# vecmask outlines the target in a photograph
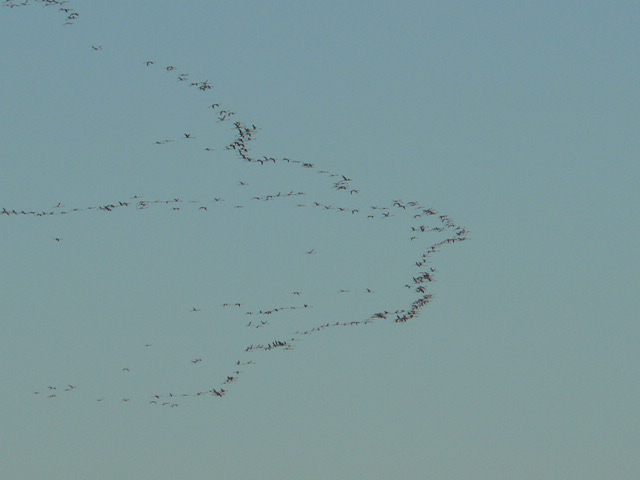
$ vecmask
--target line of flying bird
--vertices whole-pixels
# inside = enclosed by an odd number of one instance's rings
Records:
[[[447,238],[435,242],[423,249],[414,266],[420,270],[404,286],[416,295],[406,308],[379,311],[359,320],[325,322],[314,327],[298,329],[287,338],[252,344],[242,348],[241,355],[258,351],[291,350],[301,338],[330,328],[366,325],[376,321],[389,319],[397,323],[404,323],[418,316],[420,310],[433,300],[433,294],[428,291],[428,285],[435,281],[436,268],[426,266],[441,246],[467,241],[469,232],[454,222],[451,218],[417,202],[394,199],[386,205],[336,205],[318,201],[296,203],[295,207],[307,207],[321,211],[342,212],[368,219],[384,219],[396,216],[409,216],[416,221],[407,233],[409,242],[420,240],[422,235],[434,232],[448,234]],[[347,199],[358,198],[360,190],[352,186],[353,180],[344,174],[318,169],[314,163],[283,157],[252,155],[251,143],[259,129],[255,124],[245,124],[239,120],[236,112],[208,100],[206,108],[211,109],[218,122],[229,125],[235,137],[221,150],[235,153],[240,161],[264,167],[271,165],[286,165],[322,175],[329,179],[333,190],[347,194]],[[67,208],[61,201],[50,208],[41,210],[28,210],[2,207],[0,216],[28,215],[42,217],[93,211],[110,213],[123,208],[145,210],[154,205],[164,205],[176,211],[191,205],[199,211],[208,212],[210,207],[224,208],[225,199],[218,195],[209,200],[187,200],[175,198],[149,200],[136,195],[128,199],[111,202],[103,205]],[[209,385],[200,391],[177,394],[169,393],[153,393],[146,403],[174,408],[179,406],[178,398],[206,396],[220,398],[226,395],[230,384],[235,382],[242,372],[238,367],[256,363],[242,358],[235,361],[232,373],[223,377],[216,385]],[[191,81],[189,73],[180,72],[174,64],[161,64],[154,60],[145,60],[140,63],[151,70],[157,69],[176,76],[177,84],[184,84],[208,95],[215,90],[210,80]],[[5,0],[3,6],[12,8],[36,4],[47,6],[57,5],[66,18],[65,24],[72,24],[79,16],[78,12],[66,6],[69,0],[36,0],[20,2]],[[240,204],[234,204],[232,208],[241,208],[252,205],[252,201],[271,201],[277,199],[292,199],[307,195],[304,191],[291,190],[287,193],[279,192],[249,196]],[[268,316],[287,310],[303,310],[313,308],[308,303],[302,305],[248,310],[245,315]],[[69,393],[81,390],[76,384],[69,384],[65,389],[50,385],[33,393],[51,399],[57,398],[59,390]],[[189,132],[183,132],[174,138],[152,141],[152,145],[165,146],[179,139],[190,140],[184,144],[199,145],[198,137]],[[266,320],[252,320],[246,326],[256,328],[268,328],[270,322]],[[251,185],[244,180],[229,181],[242,190]],[[244,304],[240,302],[222,304],[222,306],[240,308]],[[200,356],[191,360],[193,366],[204,363]],[[103,50],[103,44],[90,46],[95,53]],[[307,255],[317,255],[316,247],[306,250]],[[120,372],[128,375],[131,371],[130,367],[123,367]],[[53,239],[64,246],[63,237],[57,236]],[[131,397],[123,397],[120,402],[131,403]],[[201,312],[201,308],[192,306],[191,313]],[[340,289],[337,293],[350,293],[349,289]],[[214,147],[206,146],[204,150],[213,152]],[[376,293],[372,289],[366,288],[366,294]],[[292,295],[301,296],[301,291],[293,291]],[[103,401],[106,397],[98,397],[96,401]],[[152,347],[151,342],[143,347]]]

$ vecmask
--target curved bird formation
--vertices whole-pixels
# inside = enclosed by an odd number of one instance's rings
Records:
[[[217,209],[232,209],[250,207],[258,202],[288,203],[292,208],[306,208],[319,214],[326,212],[374,222],[384,222],[393,217],[409,218],[413,224],[406,232],[406,241],[412,248],[421,243],[425,244],[409,270],[406,283],[397,287],[405,288],[413,294],[412,301],[400,308],[382,309],[360,319],[326,321],[318,325],[296,329],[284,338],[276,338],[270,341],[252,343],[239,349],[238,356],[230,362],[230,373],[222,375],[217,383],[207,381],[200,390],[180,393],[150,392],[148,398],[142,400],[145,404],[175,408],[186,398],[221,398],[227,395],[230,385],[238,380],[242,373],[239,367],[256,364],[250,356],[259,351],[292,350],[297,342],[308,336],[331,328],[361,326],[384,320],[401,323],[414,319],[433,298],[430,287],[435,280],[436,269],[428,265],[441,247],[467,240],[469,232],[446,215],[420,202],[395,199],[377,206],[358,202],[362,189],[354,187],[352,178],[341,173],[319,168],[313,163],[291,158],[267,155],[253,155],[251,146],[259,129],[254,123],[241,121],[236,112],[209,97],[214,91],[214,85],[207,79],[192,82],[189,73],[179,73],[175,65],[155,59],[140,59],[141,68],[176,75],[177,85],[185,85],[199,95],[205,95],[203,107],[211,110],[216,121],[228,125],[235,136],[219,149],[235,156],[238,161],[266,170],[277,164],[297,171],[301,174],[314,173],[327,179],[327,187],[336,193],[336,204],[318,200],[304,201],[308,194],[297,189],[286,192],[253,192],[245,196],[242,204],[226,204],[224,198],[215,195],[211,199],[155,198],[143,198],[138,195],[123,199],[116,199],[106,204],[69,207],[58,201],[51,202],[52,207],[30,210],[9,206],[1,207],[0,218],[19,216],[53,217],[93,211],[109,214],[122,208],[141,212],[151,208],[192,209],[203,215],[211,215]],[[245,309],[241,300],[222,304],[223,309],[238,309],[251,319],[245,327],[268,330],[271,318],[311,309],[313,305],[304,302],[304,292],[298,290],[287,293],[302,299],[302,303]],[[64,17],[64,25],[72,25],[80,17],[67,0],[26,0],[22,2],[4,0],[3,6],[11,9],[36,4],[56,7]],[[82,386],[74,383],[59,387],[53,385],[45,386],[34,393],[51,400],[82,391]],[[171,138],[150,142],[161,147],[175,141],[186,140],[191,148],[198,148],[198,136],[182,131]],[[346,298],[357,293],[374,296],[378,290],[363,287],[356,291],[352,288],[342,288],[334,292]],[[312,259],[322,257],[322,250],[308,245],[299,256]],[[243,192],[252,190],[251,183],[236,179],[229,182]],[[196,369],[207,362],[205,358],[197,356],[189,361]],[[192,306],[184,311],[193,313],[193,319],[204,313],[200,306]],[[103,49],[101,44],[89,46],[98,56]],[[118,399],[123,403],[132,403],[138,399],[127,397]],[[429,234],[438,234],[439,240],[428,242]],[[66,248],[62,237],[54,237],[55,242]],[[134,374],[128,367],[122,367],[121,374]],[[148,343],[140,346],[150,348],[154,345]],[[215,149],[208,146],[203,150],[210,151]],[[100,396],[96,401],[103,401],[105,397]]]

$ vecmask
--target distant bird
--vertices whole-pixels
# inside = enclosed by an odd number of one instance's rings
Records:
[[[102,45],[97,46],[93,46],[93,44],[91,48],[95,51],[98,51],[103,49]]]

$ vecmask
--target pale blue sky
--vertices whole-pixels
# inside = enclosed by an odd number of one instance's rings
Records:
[[[67,26],[64,13],[33,0],[26,7],[0,9],[1,106],[0,127],[0,210],[53,211],[56,215],[0,215],[0,364],[2,368],[0,477],[10,479],[257,478],[266,479],[633,479],[640,475],[638,294],[638,151],[640,5],[636,2],[218,1],[73,1],[64,5],[80,15]],[[413,264],[428,247],[453,233],[412,233],[411,226],[439,226],[435,216],[412,218],[417,211],[392,206],[395,199],[433,208],[470,231],[469,241],[444,246],[430,258],[437,282],[426,285],[435,298],[412,321],[398,325],[391,318],[360,326],[328,328],[310,335],[295,334],[327,323],[361,321],[378,311],[406,308],[419,294],[402,287],[422,270]],[[262,166],[244,161],[224,147],[234,140],[234,120],[258,127],[250,154],[313,163],[314,169],[280,162]],[[245,352],[245,347],[293,338],[295,349]],[[331,187],[338,179],[318,170],[348,176],[354,195]],[[211,103],[237,113],[230,121],[219,122]],[[225,397],[193,394],[213,388],[227,388]],[[265,201],[251,199],[279,193],[306,193]],[[214,88],[203,92],[186,84],[207,80]],[[92,208],[120,202],[131,203],[108,212]],[[158,202],[136,209],[136,201]]]

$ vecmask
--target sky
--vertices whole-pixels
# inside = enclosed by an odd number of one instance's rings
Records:
[[[0,10],[1,99],[0,132],[0,372],[0,477],[10,479],[258,478],[347,479],[631,479],[640,476],[639,354],[639,192],[639,6],[637,2],[551,1],[522,2],[344,1],[70,1],[61,5],[3,0]],[[426,302],[408,321],[398,322],[420,297]]]

